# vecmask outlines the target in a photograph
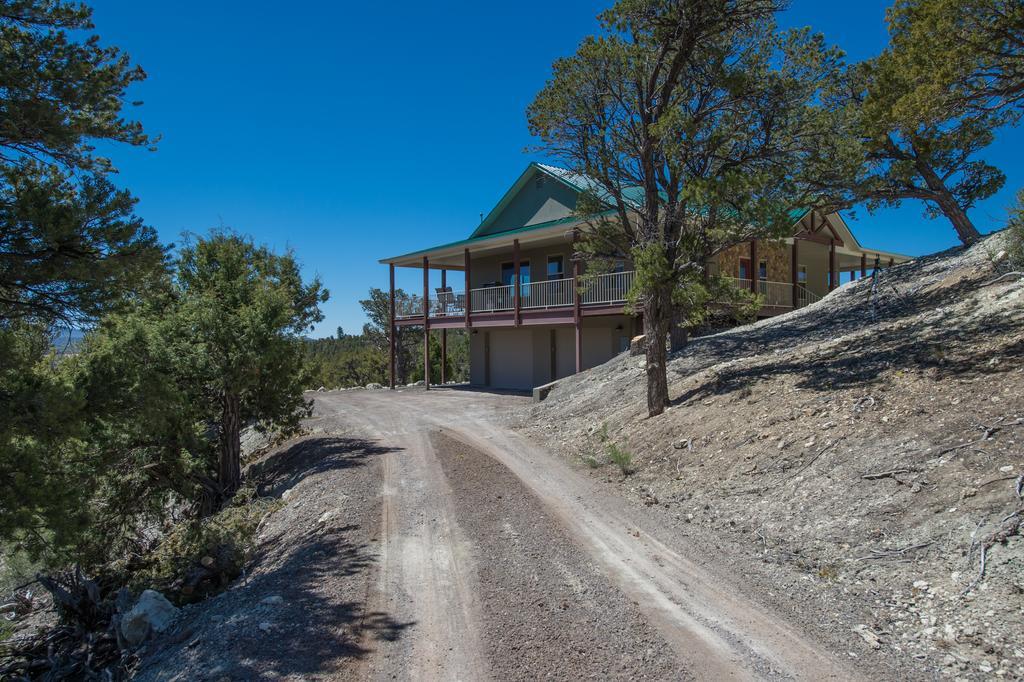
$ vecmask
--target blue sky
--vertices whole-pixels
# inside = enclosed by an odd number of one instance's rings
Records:
[[[121,182],[139,196],[139,213],[170,243],[185,231],[202,232],[219,225],[229,226],[275,248],[293,247],[308,275],[319,274],[332,295],[315,336],[332,335],[338,325],[356,333],[365,321],[358,303],[371,286],[387,287],[387,268],[377,263],[380,258],[466,237],[532,159],[524,110],[548,77],[553,59],[568,54],[596,27],[594,16],[612,0],[518,0],[514,2],[328,2],[290,6],[260,1],[174,2],[173,7],[135,0],[93,0],[97,30],[105,42],[126,49],[150,76],[129,94],[145,103],[134,112],[150,132],[163,136],[155,153],[134,149],[113,150]],[[787,26],[811,25],[857,60],[875,55],[886,43],[885,0],[832,3],[796,0],[780,20]],[[861,242],[878,248],[917,256],[953,245],[956,237],[947,222],[925,220],[919,203],[908,202],[901,209],[873,214],[858,209],[851,223]],[[1024,171],[1017,152],[1024,147],[1024,129],[1005,130],[983,157],[1009,176],[1004,190],[971,212],[983,232],[1001,227],[1016,189],[1024,186]],[[399,271],[398,284],[415,290],[422,285],[419,271]]]

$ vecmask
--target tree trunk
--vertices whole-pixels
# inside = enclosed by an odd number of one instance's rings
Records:
[[[228,499],[239,489],[241,477],[240,470],[240,398],[237,394],[227,393],[223,396],[222,403],[221,432],[221,448],[219,464],[219,482],[223,496]]]
[[[964,245],[969,245],[980,239],[981,235],[965,212],[951,196],[937,201],[943,212],[953,225],[960,239]]]
[[[943,213],[952,224],[963,244],[969,245],[979,239],[981,235],[969,218],[966,212],[958,203],[943,181],[931,167],[924,162],[917,162],[916,166],[924,179],[927,186],[935,195],[935,201]]]
[[[680,307],[674,305],[669,338],[669,344],[670,352],[674,353],[684,348],[688,342],[688,330],[686,326],[683,311]]]
[[[646,346],[647,397],[649,416],[656,416],[664,412],[668,405],[667,370],[667,340],[672,318],[671,289],[665,285],[658,285],[654,291],[646,297],[643,316]]]

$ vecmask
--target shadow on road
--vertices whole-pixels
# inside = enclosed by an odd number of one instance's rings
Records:
[[[257,482],[258,491],[261,496],[277,497],[306,478],[334,470],[363,466],[368,458],[400,450],[396,448],[385,447],[371,441],[356,438],[340,437],[312,437],[304,439],[250,467],[246,475]]]

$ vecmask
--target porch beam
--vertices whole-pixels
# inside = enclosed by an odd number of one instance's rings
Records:
[[[582,333],[581,296],[579,288],[581,273],[581,263],[575,251],[574,245],[573,262],[573,312],[575,347],[575,370],[577,374],[583,370],[582,351]],[[577,239],[577,234],[574,230],[573,237],[574,244]]]
[[[843,239],[835,238],[830,239],[819,234],[815,233],[811,233],[804,231],[794,236],[794,239],[800,239],[824,245],[830,245],[832,242],[841,247],[845,246]]]
[[[423,256],[423,298],[422,302],[423,306],[423,347],[424,369],[424,379],[425,389],[429,390],[430,386],[430,368],[429,345],[430,336],[429,325],[429,267],[428,256]]]
[[[471,285],[470,262],[470,253],[468,248],[464,250],[464,265],[465,295],[464,310],[465,318],[465,327],[469,329],[472,325],[471,316]]]
[[[441,328],[441,354],[440,381],[441,385],[446,385],[447,343],[447,328]],[[446,288],[446,269],[441,269],[441,286],[443,293]],[[448,311],[448,300],[446,297],[445,310],[446,314]]]
[[[758,292],[759,269],[758,248],[758,243],[756,238],[751,239],[750,246],[751,276],[750,289],[752,293],[757,294]]]
[[[836,247],[835,240],[831,240],[829,251],[829,291],[833,291],[837,286],[836,257]]]
[[[799,300],[798,292],[799,276],[799,240],[794,239],[792,244],[791,265],[792,299],[792,306],[795,310],[798,306]]]
[[[389,347],[389,388],[394,391],[396,384],[396,333],[397,329],[396,325],[395,292],[395,268],[394,264],[389,264],[389,327],[388,331]]]
[[[513,240],[513,260],[514,274],[513,279],[514,289],[513,293],[514,307],[514,325],[519,327],[521,319],[520,314],[521,310],[520,291],[520,256],[519,239]]]

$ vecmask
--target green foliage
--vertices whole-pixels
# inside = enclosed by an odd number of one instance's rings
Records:
[[[576,209],[591,228],[580,235],[579,253],[591,262],[631,256],[637,276],[630,298],[634,308],[642,303],[648,343],[648,412],[659,414],[668,403],[663,349],[672,319],[691,317],[692,311],[676,308],[708,301],[691,287],[709,257],[724,248],[750,239],[780,236],[793,225],[791,210],[810,202],[810,188],[801,171],[809,159],[818,154],[826,133],[821,124],[822,113],[812,105],[837,68],[840,55],[807,30],[778,32],[773,18],[781,3],[765,0],[708,3],[701,0],[621,0],[601,16],[602,36],[586,38],[573,56],[556,61],[553,76],[528,109],[530,130],[542,140],[544,150],[573,170],[594,179],[591,190]]]
[[[630,476],[633,472],[633,465],[632,467],[633,458],[632,454],[614,443],[607,443],[607,449],[608,457],[610,462],[616,465],[624,476]]]
[[[65,373],[49,347],[55,325],[86,325],[122,307],[161,282],[165,255],[154,234],[134,213],[134,198],[112,186],[104,175],[113,169],[108,160],[96,154],[97,141],[142,145],[150,143],[139,125],[123,115],[125,89],[145,75],[115,48],[104,46],[83,32],[90,28],[90,9],[78,4],[32,0],[9,0],[0,13],[0,229],[0,541],[54,563],[66,559],[92,520],[88,502],[97,486],[105,461],[89,441],[88,396],[72,374]]]
[[[1024,190],[1017,193],[1017,203],[1010,211],[1010,216],[1006,234],[1007,250],[1011,266],[1019,269],[1024,268]]]
[[[308,382],[305,372],[305,350],[301,336],[323,318],[318,305],[329,297],[316,277],[309,284],[303,283],[298,264],[291,251],[280,256],[240,235],[221,230],[186,244],[177,261],[173,303],[164,314],[171,322],[169,345],[180,361],[181,380],[202,404],[206,417],[220,428],[220,448],[217,480],[224,494],[230,496],[240,483],[240,431],[242,424],[272,422],[284,431],[294,429],[308,408],[301,394]]]
[[[185,593],[180,592],[190,576],[190,572],[201,565],[204,558],[214,559],[217,570],[223,578],[230,579],[240,575],[256,544],[256,533],[262,520],[281,506],[282,502],[273,498],[259,498],[251,487],[239,489],[231,504],[212,516],[182,523],[173,528],[146,559],[146,564],[143,568],[134,567],[127,581],[136,591],[153,587],[178,598],[183,602],[192,601],[204,595],[186,588]]]
[[[900,67],[915,82],[915,87],[901,94],[898,108],[901,117],[914,121],[921,117],[941,119],[943,111],[955,106],[971,113],[984,115],[999,110],[1017,121],[1024,109],[1024,5],[1017,0],[898,0],[887,15],[893,44],[901,62]]]
[[[970,243],[981,236],[967,212],[979,201],[994,195],[1006,181],[1002,171],[976,157],[993,142],[995,129],[1019,118],[1024,88],[1024,10],[1019,2],[1006,0],[899,0],[890,12],[890,45],[880,56],[852,67],[824,99],[830,113],[821,120],[834,134],[813,164],[815,181],[820,183],[823,199],[834,208],[866,203],[870,211],[909,199],[923,201],[927,218],[947,217],[963,243]]]
[[[369,321],[360,335],[340,335],[336,338],[311,340],[306,343],[310,369],[310,377],[306,387],[313,390],[321,386],[330,388],[364,386],[369,383],[379,383],[385,385],[389,382],[389,345],[387,330],[390,317],[388,293],[380,289],[371,288],[367,299],[360,301]],[[399,326],[396,330],[396,383],[402,385],[423,379],[423,328]],[[450,381],[464,382],[469,380],[469,337],[464,330],[448,330],[446,378]],[[440,380],[441,351],[440,331],[431,333],[430,346],[431,378],[434,383]],[[419,309],[421,299],[398,288],[396,292],[396,310]]]

